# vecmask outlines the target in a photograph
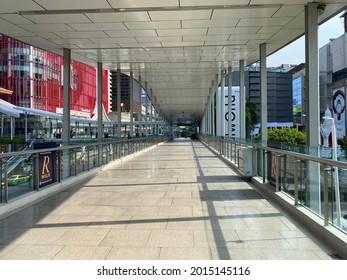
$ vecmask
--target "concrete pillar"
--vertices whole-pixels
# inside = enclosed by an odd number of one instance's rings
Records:
[[[154,100],[154,135],[158,135],[158,120],[157,105],[157,97],[155,97]]]
[[[97,65],[97,100],[96,98],[97,106],[97,123],[98,139],[102,139],[103,137],[103,132],[102,115],[103,111],[102,113],[102,63],[98,62]]]
[[[149,100],[148,95],[148,85],[146,81],[145,83],[145,111],[145,136],[148,136],[148,128],[149,124],[148,119],[148,107],[149,105],[148,98]]]
[[[97,125],[98,141],[99,141],[103,138],[104,130],[103,132],[102,113],[102,67],[102,63],[98,62],[97,65],[97,96],[96,100],[97,104]],[[98,147],[98,151],[99,163],[100,165],[102,163],[103,155],[103,148],[101,143]]]
[[[217,79],[212,86],[211,95],[211,126],[211,135],[214,136],[215,136],[215,83],[217,83]]]
[[[305,41],[306,85],[306,121],[307,143],[308,145],[317,148],[320,143],[320,134],[319,130],[320,116],[319,89],[319,60],[318,37],[318,20],[317,3],[309,3],[305,8],[305,34],[306,32]]]
[[[320,134],[319,130],[320,116],[319,89],[319,60],[318,37],[318,18],[317,3],[309,3],[305,8],[305,40],[306,84],[306,126],[307,144],[311,147],[310,154],[315,156],[319,156],[319,152],[318,148],[320,141]],[[321,214],[320,181],[320,166],[318,163],[308,162],[307,167],[307,173],[306,177],[308,182],[306,190],[307,201],[307,206],[317,213]]]
[[[117,68],[117,110],[118,116],[117,120],[118,120],[117,131],[117,135],[120,139],[121,137],[121,109],[122,111],[121,104],[121,70],[119,65]]]
[[[71,49],[64,49],[63,56],[63,123],[62,138],[63,142],[63,146],[68,146],[70,143],[71,132],[70,123],[70,117],[71,97],[70,99],[71,93]],[[70,156],[68,151],[64,151],[62,157],[63,165],[62,178],[66,178],[70,176]]]
[[[63,145],[65,146],[70,144],[70,117],[71,97],[70,99],[71,93],[70,94],[71,86],[71,50],[66,48],[64,49],[63,60],[63,128],[62,135]]]
[[[266,44],[264,43],[260,45],[260,94],[261,118],[261,140],[263,141],[267,141],[267,124],[268,120],[267,103],[267,76],[266,55]]]
[[[240,94],[239,99],[240,97],[240,138],[244,139],[247,137],[246,132],[246,102],[245,89],[244,85],[245,85],[244,79],[245,81],[244,75],[245,77],[244,66],[244,60],[240,60],[239,62],[240,80],[240,88],[239,90]]]
[[[267,143],[267,121],[268,117],[267,108],[267,78],[266,55],[266,44],[264,43],[260,45],[260,105],[261,109],[260,114],[261,114],[260,119],[261,134],[260,132],[262,142],[265,144]],[[261,154],[259,159],[261,164],[262,170],[263,182],[266,182],[268,175],[268,165],[267,158],[266,154]]]
[[[150,135],[154,134],[153,133],[153,101],[152,103],[153,92],[151,88],[150,91],[150,125],[149,123],[150,129]]]
[[[141,75],[139,75],[139,100],[140,106],[138,114],[138,132],[140,137],[141,137],[143,133],[142,120],[142,82]]]
[[[207,134],[210,135],[211,135],[211,87],[209,90],[210,95],[208,96],[207,111]]]
[[[220,124],[219,123],[220,131],[220,136],[223,137],[225,136],[225,94],[224,90],[225,86],[225,70],[222,70],[221,72],[221,76],[220,99],[220,112],[218,121]]]
[[[129,82],[130,84],[130,137],[133,137],[134,135],[134,124],[133,120],[134,114],[133,108],[134,92],[133,81],[134,83],[133,76],[133,72],[130,72]]]
[[[232,115],[231,111],[232,95],[232,66],[229,66],[228,69],[228,113],[228,125],[227,134],[229,138],[232,136]]]

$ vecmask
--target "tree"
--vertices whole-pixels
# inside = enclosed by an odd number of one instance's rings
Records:
[[[248,100],[246,102],[246,138],[251,136],[250,135],[251,131],[254,129],[255,125],[258,121],[258,116],[256,110],[256,103],[255,103]]]
[[[295,128],[285,127],[277,129],[279,128],[268,129],[268,141],[272,141],[290,144],[306,145],[306,134],[303,132]]]

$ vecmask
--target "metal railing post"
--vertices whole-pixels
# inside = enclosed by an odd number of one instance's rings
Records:
[[[329,224],[329,210],[328,185],[328,172],[331,171],[331,168],[327,168],[325,164],[323,164],[324,176],[324,226],[328,226]]]
[[[61,178],[62,168],[61,163],[62,165],[61,156],[61,151],[59,150],[57,154],[58,159],[57,160],[57,166],[58,164],[57,173],[57,181],[60,182],[61,182]]]
[[[8,162],[7,158],[5,158],[3,159],[4,165],[4,202],[7,203],[8,203],[8,173],[7,175],[8,171]]]
[[[276,164],[276,192],[279,192],[281,188],[280,187],[280,182],[281,184],[280,180],[281,176],[280,178],[281,162],[281,155],[275,154]]]
[[[34,188],[37,192],[39,189],[40,180],[39,176],[40,178],[39,162],[39,153],[36,153],[34,157],[34,161],[35,179]]]
[[[74,153],[74,175],[77,176],[77,151],[75,148]]]
[[[298,199],[298,165],[300,162],[300,160],[295,160],[294,163],[294,197],[295,205],[298,205],[299,204]]]

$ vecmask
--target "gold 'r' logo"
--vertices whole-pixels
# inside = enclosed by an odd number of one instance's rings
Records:
[[[42,170],[41,174],[44,175],[42,174],[46,174],[50,173],[49,169],[50,157],[48,156],[44,156],[43,164],[42,169]]]

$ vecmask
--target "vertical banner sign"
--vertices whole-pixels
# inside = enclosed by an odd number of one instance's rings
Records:
[[[55,160],[55,152],[45,152],[39,154],[39,186],[40,188],[50,184],[54,182],[55,180],[54,164]]]
[[[345,137],[346,133],[345,124],[346,113],[345,102],[345,90],[344,88],[341,88],[333,90],[333,115],[335,123],[336,129],[336,135],[337,139],[341,139]]]
[[[240,138],[240,92],[239,87],[232,87],[231,106],[231,115],[229,118],[228,99],[228,87],[224,87],[225,105],[225,135],[229,137],[229,130],[228,132],[229,127],[228,122],[231,121],[231,133],[230,137],[236,138]]]

